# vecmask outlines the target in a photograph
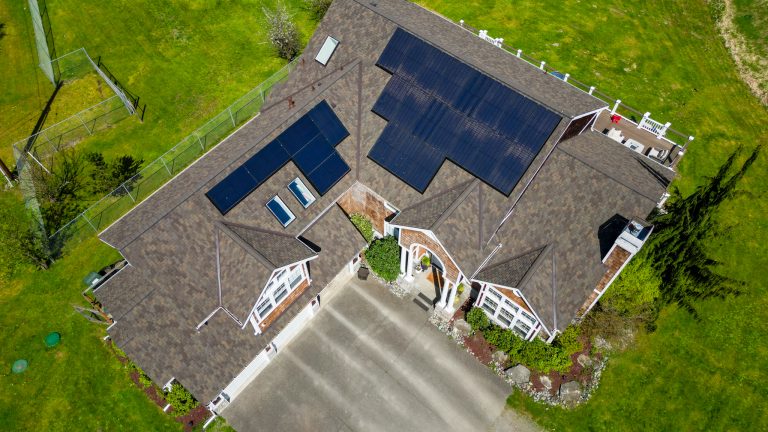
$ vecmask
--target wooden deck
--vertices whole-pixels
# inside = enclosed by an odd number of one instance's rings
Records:
[[[605,134],[612,128],[619,129],[625,139],[632,139],[640,143],[645,147],[642,153],[647,156],[649,151],[653,148],[667,150],[668,154],[663,161],[652,158],[648,158],[669,167],[677,157],[680,148],[663,139],[659,139],[656,135],[643,129],[639,129],[636,125],[627,120],[622,117],[618,124],[611,123],[611,116],[610,111],[604,110],[598,116],[593,127],[594,130]]]

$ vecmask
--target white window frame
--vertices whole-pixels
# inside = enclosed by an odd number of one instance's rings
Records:
[[[284,227],[286,227],[296,219],[295,215],[279,196],[275,195],[273,198],[268,201],[265,205],[267,208],[273,215],[280,224]],[[269,203],[273,201],[277,202],[289,216],[291,218],[287,222],[283,223],[276,213],[269,207]]]
[[[277,308],[281,304],[289,297],[292,292],[296,290],[306,278],[306,274],[303,270],[304,262],[292,269],[284,268],[277,272],[275,276],[270,280],[264,292],[260,297],[254,310],[253,315],[255,319],[255,326],[267,319]],[[270,309],[262,315],[259,311],[259,307],[267,303],[271,305]],[[281,288],[285,288],[286,292],[284,296],[278,300],[275,298]],[[298,280],[295,286],[291,287],[291,280]]]
[[[533,314],[527,311],[522,307],[514,302],[491,285],[486,285],[486,292],[483,297],[482,301],[479,305],[489,317],[501,327],[511,329],[517,333],[521,338],[526,339],[530,338],[531,333],[535,331],[539,323]],[[510,323],[508,324],[500,318],[502,310],[513,317]],[[527,326],[528,330],[526,332],[522,326]],[[497,305],[495,307],[491,306],[493,302]],[[489,309],[493,309],[492,313]]]
[[[327,37],[315,58],[316,61],[325,67],[327,65],[338,46],[340,41],[328,35]]]
[[[299,177],[297,177],[289,183],[287,187],[292,194],[303,208],[307,208],[311,205],[316,201],[316,197]],[[290,186],[295,183],[296,183],[304,198],[309,202],[305,205],[294,190]]]

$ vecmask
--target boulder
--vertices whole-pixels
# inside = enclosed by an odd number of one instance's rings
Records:
[[[503,365],[504,364],[508,361],[509,357],[505,352],[499,350],[495,352],[492,356],[493,361],[499,363]]]
[[[539,380],[546,390],[551,390],[552,386],[552,382],[549,376],[544,375],[539,377]]]
[[[592,366],[593,365],[593,361],[588,355],[584,354],[579,354],[577,358],[577,363],[583,367],[587,368]]]
[[[529,369],[521,364],[516,365],[516,366],[506,369],[505,374],[516,384],[520,385],[525,384],[529,382],[531,373]]]
[[[581,384],[576,381],[570,381],[565,383],[561,384],[559,391],[560,396],[563,402],[570,403],[574,403],[579,401],[581,397]]]
[[[453,324],[454,333],[457,337],[461,338],[465,338],[471,334],[471,326],[463,319],[456,319]]]

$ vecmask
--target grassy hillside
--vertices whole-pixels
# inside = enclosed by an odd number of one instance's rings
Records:
[[[650,111],[655,119],[672,122],[674,128],[697,136],[679,167],[681,176],[675,185],[688,192],[714,172],[728,154],[740,145],[752,147],[768,138],[768,114],[742,83],[718,34],[708,4],[702,0],[656,1],[609,3],[567,1],[559,2],[528,0],[511,2],[427,0],[418,2],[454,20],[463,19],[472,26],[488,30],[491,36],[505,38],[505,42],[617,97],[641,111]],[[725,238],[710,242],[712,255],[725,262],[721,272],[748,282],[742,297],[725,301],[713,300],[701,304],[702,322],[695,322],[688,313],[670,308],[662,312],[656,333],[640,336],[634,348],[611,359],[600,386],[590,403],[573,411],[546,409],[517,394],[509,399],[512,406],[529,411],[542,424],[557,430],[765,430],[768,426],[766,382],[768,373],[768,280],[764,270],[768,265],[764,247],[768,239],[768,202],[765,191],[768,178],[766,155],[762,155],[741,185],[747,193],[725,204],[717,216],[722,225],[734,227]]]

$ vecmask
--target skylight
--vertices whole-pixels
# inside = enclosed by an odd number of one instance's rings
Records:
[[[300,178],[296,177],[288,186],[288,187],[296,198],[304,208],[306,208],[315,201],[315,197],[311,192],[305,185]]]
[[[327,64],[338,45],[339,41],[328,35],[323,45],[319,51],[315,59],[317,61],[324,66]]]
[[[282,225],[284,227],[290,224],[295,218],[295,216],[286,205],[279,196],[274,196],[267,204],[268,208]]]

